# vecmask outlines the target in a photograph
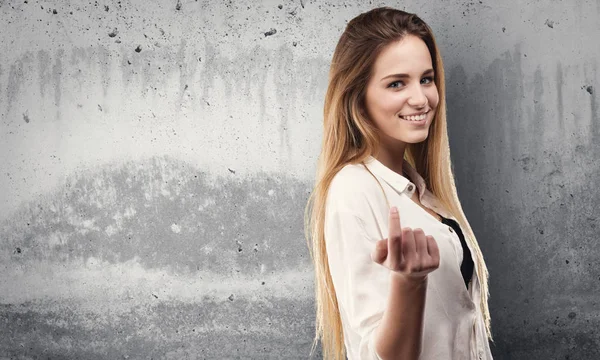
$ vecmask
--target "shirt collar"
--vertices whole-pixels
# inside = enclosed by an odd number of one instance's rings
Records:
[[[365,160],[365,164],[369,170],[382,179],[399,192],[406,191],[410,198],[415,190],[415,184],[418,191],[420,200],[422,200],[426,190],[426,184],[424,180],[412,166],[405,159],[403,162],[403,171],[409,178],[405,177],[397,173],[384,165],[373,156],[369,156],[367,160]]]
[[[424,205],[435,211],[439,214],[447,218],[457,221],[455,217],[450,214],[441,204],[437,198],[427,189],[426,182],[414,168],[405,159],[403,162],[403,171],[410,178],[407,178],[395,172],[384,165],[371,155],[364,163],[372,173],[381,178],[398,192],[405,192],[411,198],[415,190],[415,184],[418,191],[419,197],[419,201]]]

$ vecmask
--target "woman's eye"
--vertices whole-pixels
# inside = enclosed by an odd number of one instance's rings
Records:
[[[388,87],[393,88],[398,88],[401,86],[393,86],[396,84],[403,84],[403,82],[401,81],[396,81],[391,83],[390,83]],[[430,76],[422,79],[423,80],[427,80],[426,84],[431,83],[434,81],[434,78]]]

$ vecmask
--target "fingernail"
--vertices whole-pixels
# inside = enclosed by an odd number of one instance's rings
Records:
[[[397,214],[398,212],[398,210],[396,206],[394,206],[390,208],[390,213],[393,214]]]

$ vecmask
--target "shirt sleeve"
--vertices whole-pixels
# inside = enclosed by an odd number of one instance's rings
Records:
[[[350,330],[346,342],[352,346],[354,351],[358,351],[359,359],[381,360],[375,350],[375,330],[380,323],[387,303],[389,270],[371,259],[370,255],[381,235],[375,224],[368,224],[357,214],[350,211],[333,210],[325,215],[325,238],[330,271],[343,321],[347,321],[347,326]]]

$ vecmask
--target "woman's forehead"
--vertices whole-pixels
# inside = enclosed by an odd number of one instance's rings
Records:
[[[428,48],[423,40],[415,36],[409,35],[403,39],[390,44],[382,50],[375,62],[374,67],[374,74],[377,81],[391,74],[405,74],[411,77],[415,76],[420,77],[426,71],[432,68],[432,60]]]

